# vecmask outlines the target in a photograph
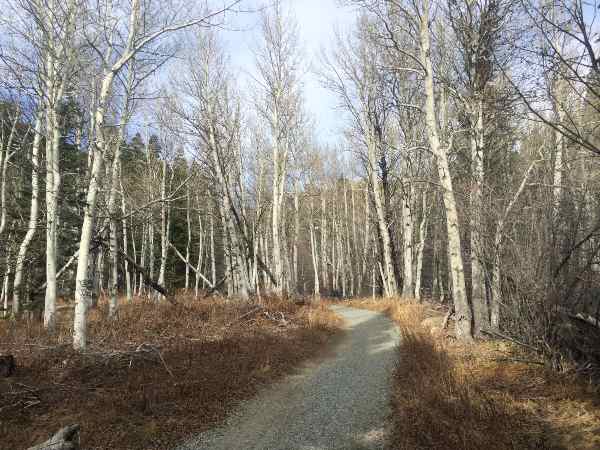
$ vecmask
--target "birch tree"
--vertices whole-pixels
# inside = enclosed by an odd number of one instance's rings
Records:
[[[233,283],[234,279],[239,281],[238,295],[243,299],[248,299],[250,284],[248,261],[252,251],[248,244],[249,240],[244,231],[243,217],[239,208],[234,202],[236,195],[234,180],[238,157],[238,151],[233,147],[236,143],[235,136],[240,125],[239,111],[235,105],[225,58],[214,33],[208,32],[202,35],[202,41],[189,61],[190,72],[183,78],[178,79],[177,84],[185,89],[172,106],[181,121],[182,130],[195,147],[196,160],[207,167],[214,182],[215,200],[218,205],[224,232],[230,243],[230,266],[229,283]],[[211,217],[211,254],[213,277],[213,286],[216,281],[214,254],[214,222]],[[197,64],[198,59],[202,64]]]
[[[20,245],[15,265],[15,273],[13,285],[13,315],[18,316],[20,312],[21,302],[21,286],[23,278],[23,270],[29,248],[37,230],[40,205],[39,204],[39,192],[40,150],[42,138],[43,116],[43,111],[38,109],[35,119],[34,132],[31,161],[32,168],[31,177],[31,198],[29,218],[27,227],[27,231]]]
[[[375,208],[379,235],[382,245],[382,272],[385,295],[391,297],[399,293],[393,257],[393,244],[391,236],[387,196],[387,174],[390,169],[387,157],[389,147],[386,138],[389,111],[385,103],[385,87],[374,64],[378,59],[377,49],[364,40],[344,42],[340,39],[338,52],[334,55],[335,62],[325,62],[329,72],[326,76],[325,85],[337,94],[342,104],[352,118],[354,129],[366,151],[364,162]],[[369,23],[364,23],[363,27],[368,27]]]
[[[102,172],[104,156],[107,144],[105,132],[107,110],[113,91],[114,80],[137,54],[152,46],[155,42],[170,33],[197,25],[210,25],[210,19],[232,6],[227,6],[223,9],[191,19],[181,18],[188,11],[173,6],[165,22],[154,15],[159,12],[155,3],[132,0],[128,14],[120,14],[109,7],[99,21],[86,31],[87,39],[92,46],[97,39],[104,39],[106,43],[105,48],[98,49],[102,70],[99,80],[99,91],[97,105],[93,113],[96,129],[95,138],[89,149],[93,159],[86,196],[86,204],[81,232],[76,278],[75,300],[76,304],[74,320],[74,348],[81,350],[86,349],[87,339],[87,312],[89,304],[89,251],[93,233],[98,195],[98,182]],[[123,33],[114,33],[115,28],[123,29]],[[120,36],[126,36],[120,41]]]
[[[485,232],[483,219],[484,211],[484,187],[485,183],[484,158],[490,150],[486,141],[486,129],[488,136],[494,116],[488,110],[496,105],[491,105],[489,92],[491,84],[507,64],[506,48],[502,48],[506,33],[507,24],[511,19],[515,2],[510,0],[457,1],[453,0],[448,2],[448,15],[462,65],[458,68],[454,89],[459,101],[465,108],[470,128],[469,139],[471,158],[471,180],[469,222],[470,235],[471,299],[473,310],[474,331],[477,336],[490,325],[490,312],[485,288],[486,280],[484,241]]]
[[[275,289],[278,295],[282,296],[289,276],[284,270],[283,242],[281,236],[283,226],[282,221],[288,161],[290,154],[290,132],[298,125],[301,105],[299,89],[299,72],[300,68],[297,25],[292,18],[284,16],[281,1],[277,0],[271,10],[263,14],[261,26],[262,41],[257,53],[256,63],[258,72],[258,84],[262,92],[262,98],[257,99],[257,110],[269,125],[272,151],[272,206],[271,210],[272,256],[276,284]]]

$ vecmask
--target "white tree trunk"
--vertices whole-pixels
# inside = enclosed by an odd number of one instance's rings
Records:
[[[204,232],[202,218],[201,214],[198,214],[198,256],[196,269],[195,284],[195,297],[197,298],[199,294],[200,273],[202,269],[203,260],[204,252]],[[204,287],[204,280],[203,285]],[[213,284],[214,287],[214,281]]]
[[[292,275],[291,277],[292,289],[294,292],[298,289],[299,281],[298,274],[299,276],[299,258],[298,249],[300,229],[299,193],[297,184],[296,183],[294,193],[294,229],[293,240],[292,263]]]
[[[401,221],[402,219],[403,239],[402,243],[403,255],[403,271],[404,279],[402,292],[402,296],[406,298],[411,298],[414,296],[413,283],[413,244],[412,240],[413,230],[413,218],[411,208],[412,187],[405,186],[406,192],[402,192]]]
[[[351,219],[352,227],[352,254],[354,259],[351,263],[350,269],[352,274],[352,290],[351,295],[354,296],[360,291],[360,283],[356,283],[360,280],[360,273],[359,275],[360,268],[358,246],[358,242],[356,224],[356,214],[355,191],[351,183],[350,187],[351,191],[351,199],[352,215]]]
[[[386,297],[395,297],[398,293],[397,283],[392,256],[392,243],[390,235],[389,225],[386,217],[385,202],[382,184],[377,169],[379,161],[375,139],[373,135],[374,130],[370,130],[367,143],[368,157],[368,174],[371,184],[375,206],[378,227],[382,241],[383,261],[382,272],[384,291]],[[367,119],[364,123],[369,123]]]
[[[161,286],[165,286],[166,267],[168,255],[170,227],[170,202],[167,198],[167,178],[168,166],[165,158],[162,162],[161,200],[161,261],[159,271],[158,282]],[[158,298],[162,299],[162,295]]]
[[[474,118],[474,129],[471,134],[471,160],[472,178],[471,201],[470,231],[471,237],[471,284],[472,288],[471,297],[473,309],[473,317],[474,333],[477,337],[481,334],[481,330],[489,328],[490,322],[490,313],[486,297],[485,280],[485,268],[483,262],[483,223],[482,219],[483,207],[483,184],[484,180],[483,149],[484,140],[483,117],[483,101],[480,97],[475,103]]]
[[[472,315],[466,292],[463,261],[462,256],[458,216],[449,166],[447,153],[449,149],[442,147],[440,140],[435,107],[435,97],[433,71],[431,56],[429,21],[429,10],[430,0],[423,0],[423,9],[421,14],[420,37],[421,62],[425,71],[425,105],[427,134],[430,147],[437,160],[438,177],[443,191],[443,200],[446,213],[446,219],[448,242],[448,254],[453,291],[453,296],[455,309],[456,333],[459,339],[472,339]]]
[[[2,286],[0,298],[0,302],[3,306],[3,315],[6,316],[8,311],[9,285],[10,283],[10,278],[12,270],[12,254],[13,246],[9,243],[5,261],[5,271]],[[8,241],[11,242],[11,236],[9,232]]]
[[[51,104],[46,113],[47,117],[46,124],[46,130],[48,134],[46,144],[46,284],[44,318],[44,327],[53,330],[56,309],[57,289],[57,244],[58,218],[58,199],[61,182],[59,146],[60,138],[60,128],[57,115]]]
[[[211,280],[213,285],[216,285],[217,280],[216,279],[216,267],[215,246],[214,223],[213,215],[211,215],[210,220],[210,246],[211,268]]]
[[[28,250],[36,232],[37,224],[39,213],[39,155],[41,143],[43,113],[41,110],[37,112],[34,130],[35,135],[32,146],[32,155],[31,159],[32,167],[32,171],[31,186],[32,188],[29,221],[27,231],[20,245],[16,261],[14,282],[13,287],[13,306],[12,304],[13,313],[16,317],[20,312],[20,294],[23,275],[23,268]]]
[[[17,125],[19,120],[20,112],[18,109],[14,116],[8,138],[6,142],[0,142],[0,239],[5,232],[7,221],[7,201],[6,197],[7,179],[7,174],[8,164],[10,160],[15,153],[12,149]],[[0,126],[4,126],[3,122]],[[4,137],[2,132],[2,138]]]
[[[190,253],[192,236],[191,225],[191,212],[190,193],[189,184],[186,188],[186,220],[187,234],[186,253],[185,282],[185,292],[187,293],[189,289],[190,281],[190,268],[189,270],[191,254]]]
[[[366,186],[364,190],[365,204],[364,231],[363,242],[362,264],[361,275],[361,280],[360,284],[362,289],[364,283],[367,276],[367,265],[368,261],[369,245],[372,237],[370,231],[370,211],[369,190]]]
[[[128,233],[129,233],[126,215],[126,209],[125,194],[123,186],[122,181],[120,182],[121,194],[121,211],[123,216],[122,221],[123,243],[123,249],[126,254],[129,248],[128,243]],[[129,270],[129,261],[124,258],[125,281],[126,285],[126,290],[127,300],[129,303],[133,300],[132,285],[131,274]],[[136,258],[136,252],[134,246],[133,256],[134,262]],[[135,245],[134,239],[133,244]],[[122,177],[119,178],[122,180]]]
[[[312,213],[314,209],[313,201],[311,197],[311,219],[309,225],[311,252],[313,266],[314,276],[314,287],[313,294],[315,299],[318,300],[320,299],[319,266],[318,255],[317,249],[314,226],[312,217]]]
[[[417,246],[416,253],[415,289],[415,299],[421,299],[422,270],[423,266],[423,261],[425,242],[427,238],[429,211],[427,207],[427,195],[425,191],[422,192],[422,216],[419,228],[419,242]]]
[[[321,279],[324,289],[329,289],[328,265],[329,259],[327,256],[328,227],[326,210],[327,206],[326,195],[323,189],[321,193],[321,219],[320,223],[321,229],[321,272],[322,274]]]
[[[75,305],[73,345],[76,350],[85,350],[87,343],[87,313],[91,298],[91,281],[89,277],[89,267],[90,245],[93,234],[99,183],[103,170],[104,153],[106,146],[104,124],[106,107],[111,90],[115,72],[109,71],[103,79],[98,107],[95,112],[96,120],[96,141],[90,145],[90,151],[94,152],[93,160],[86,199],[86,205],[84,209],[84,218],[81,233],[79,249],[79,256],[76,274]]]
[[[343,186],[344,190],[344,218],[345,222],[344,226],[346,247],[345,250],[345,263],[344,274],[348,273],[349,279],[349,295],[354,296],[355,273],[352,261],[353,261],[352,244],[351,245],[352,237],[350,234],[350,216],[348,204],[347,193],[349,183],[346,179]],[[351,195],[352,199],[352,219],[354,222],[354,203],[353,190]],[[354,224],[353,225],[353,231],[355,231]]]
[[[494,238],[494,249],[491,287],[492,295],[492,299],[490,311],[490,324],[493,329],[499,329],[501,317],[500,314],[500,307],[502,295],[501,290],[501,262],[502,248],[504,240],[504,234],[506,222],[511,212],[525,188],[537,161],[533,161],[530,165],[524,175],[520,185],[507,206],[502,216],[498,221]]]
[[[273,172],[272,201],[272,212],[271,216],[272,220],[273,257],[274,273],[276,282],[275,291],[277,295],[282,296],[284,292],[284,273],[282,255],[280,231],[281,223],[281,211],[283,199],[283,192],[285,177],[285,160],[280,149],[280,144],[278,137],[273,149]],[[276,118],[277,130],[279,130],[279,124]]]

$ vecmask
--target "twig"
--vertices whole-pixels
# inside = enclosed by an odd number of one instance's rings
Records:
[[[248,312],[239,317],[236,322],[233,322],[229,324],[227,325],[230,326],[234,323],[242,321],[245,318],[263,309],[264,309],[264,307],[259,305],[257,306]]]
[[[156,347],[155,350],[158,355],[166,370],[172,378],[176,378],[175,377],[173,373],[166,363],[161,353]]]
[[[523,363],[541,365],[545,365],[545,363],[541,361],[532,360],[516,358],[497,358],[493,360],[499,362],[519,362]]]
[[[448,324],[450,319],[454,314],[454,310],[455,309],[451,308],[444,317],[442,325],[442,329],[445,330],[448,328]]]
[[[507,340],[514,343],[519,345],[533,350],[539,353],[539,349],[535,347],[517,340],[511,337],[501,333],[489,330],[482,329],[481,332],[485,334]]]

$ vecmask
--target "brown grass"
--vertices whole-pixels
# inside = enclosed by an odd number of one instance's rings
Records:
[[[48,335],[37,321],[0,321],[0,353],[14,354],[19,368],[14,376],[0,380],[0,448],[18,450],[43,441],[63,426],[78,422],[82,429],[82,447],[88,449],[165,449],[187,437],[217,424],[239,401],[253,396],[259,387],[288,373],[301,362],[318,354],[328,339],[339,327],[339,318],[322,306],[300,306],[288,301],[267,298],[263,309],[251,313],[253,306],[221,300],[199,301],[181,297],[177,307],[138,300],[130,305],[123,305],[116,320],[108,322],[104,304],[92,311],[90,319],[90,345],[87,353],[79,354],[70,350],[71,314],[62,315],[55,335]]]
[[[403,337],[399,348],[400,358],[395,375],[395,388],[393,394],[393,416],[392,449],[462,449],[466,450],[543,449],[600,449],[600,397],[597,390],[571,373],[557,373],[547,369],[536,356],[505,342],[488,341],[465,344],[456,341],[452,336],[434,327],[442,322],[443,312],[434,310],[429,306],[401,300],[364,300],[351,302],[353,306],[385,311],[398,322]]]

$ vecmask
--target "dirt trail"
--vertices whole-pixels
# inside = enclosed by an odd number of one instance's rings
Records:
[[[384,448],[384,432],[383,425],[388,414],[390,376],[397,358],[395,349],[399,336],[396,326],[384,315],[371,311],[335,306],[334,310],[345,319],[348,329],[331,353],[319,361],[267,389],[254,399],[246,403],[220,428],[206,432],[178,448],[178,450],[342,450],[372,450]]]

